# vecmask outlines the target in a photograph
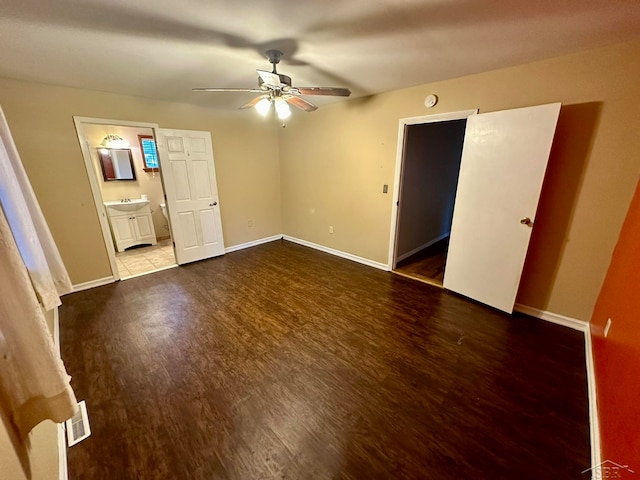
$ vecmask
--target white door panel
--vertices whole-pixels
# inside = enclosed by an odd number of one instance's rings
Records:
[[[182,264],[224,254],[224,247],[213,157],[210,134],[206,132],[158,129],[158,143],[163,179],[167,199],[166,203],[175,244],[177,264]]]
[[[197,137],[189,137],[190,145],[189,143],[191,154],[194,155],[201,154],[206,156],[207,152],[206,143],[203,138]]]
[[[552,104],[470,116],[467,123],[443,287],[504,311],[512,313],[532,229],[530,225],[522,224],[521,219],[528,217],[533,224],[561,104]]]
[[[203,241],[204,245],[209,245],[214,244],[218,242],[216,231],[214,227],[216,223],[215,215],[213,209],[203,210],[200,213]]]
[[[211,190],[211,184],[209,180],[211,176],[209,170],[209,166],[207,161],[193,161],[193,165],[195,180],[195,188],[197,199],[209,199],[213,197],[213,194]]]
[[[171,170],[173,177],[175,188],[175,201],[187,201],[191,200],[191,195],[186,161],[174,160],[171,163]]]
[[[193,212],[181,212],[178,214],[179,218],[179,225],[182,232],[183,244],[183,248],[187,248],[189,249],[197,247],[199,242],[198,241],[196,225]]]
[[[167,138],[167,149],[169,153],[186,153],[182,137],[169,135]]]

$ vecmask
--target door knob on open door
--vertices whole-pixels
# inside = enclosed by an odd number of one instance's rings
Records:
[[[217,201],[215,201],[211,203],[210,202],[209,206],[215,206],[217,205]]]
[[[533,223],[529,217],[525,217],[520,220],[520,222],[521,224],[526,225],[531,227],[533,224]]]

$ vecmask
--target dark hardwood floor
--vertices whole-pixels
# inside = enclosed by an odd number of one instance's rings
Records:
[[[506,315],[421,283],[283,241],[277,241],[213,259],[65,296],[60,318],[63,357],[79,400],[86,399],[93,436],[68,449],[69,478],[79,479],[583,479],[581,472],[590,466],[587,390],[583,334],[530,317]]]
[[[449,236],[401,261],[397,265],[395,271],[402,274],[439,285],[443,284],[444,273],[449,240]]]

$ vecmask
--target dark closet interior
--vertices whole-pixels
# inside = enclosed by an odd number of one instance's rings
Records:
[[[398,222],[395,251],[395,272],[432,283],[442,285],[444,273],[449,235],[451,228],[462,151],[467,119],[406,125],[398,210]]]

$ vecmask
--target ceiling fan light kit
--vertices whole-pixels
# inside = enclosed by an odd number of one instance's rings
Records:
[[[291,77],[277,72],[276,66],[280,61],[282,54],[279,50],[269,50],[264,54],[273,67],[271,72],[257,69],[258,79],[258,88],[219,88],[215,87],[193,88],[193,91],[222,92],[239,92],[258,93],[262,94],[239,108],[246,109],[253,107],[264,117],[268,114],[273,104],[278,119],[284,121],[292,115],[290,105],[305,111],[310,112],[317,110],[317,106],[301,97],[303,95],[341,96],[348,97],[352,93],[348,88],[338,87],[293,87]]]
[[[275,107],[277,115],[280,120],[285,120],[291,116],[291,110],[288,103],[281,97],[275,97]]]
[[[255,107],[254,107],[263,117],[267,115],[270,110],[271,106],[271,101],[266,97],[262,97],[255,105]]]

